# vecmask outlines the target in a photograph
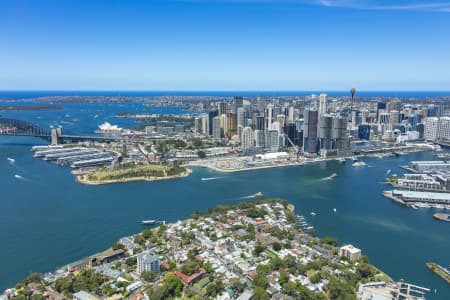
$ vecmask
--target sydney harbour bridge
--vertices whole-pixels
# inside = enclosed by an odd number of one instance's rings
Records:
[[[135,141],[144,140],[142,137],[124,136],[119,137],[101,136],[93,136],[73,135],[63,134],[62,128],[58,128],[46,129],[27,121],[0,117],[0,136],[26,136],[40,138],[47,140],[50,144],[55,145],[60,144],[67,141],[72,142],[92,141],[103,142],[126,141]],[[151,141],[154,139],[144,139],[147,141]]]

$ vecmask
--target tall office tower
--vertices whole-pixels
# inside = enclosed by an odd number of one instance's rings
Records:
[[[288,117],[287,119],[289,123],[293,123],[295,120],[295,108],[293,106],[289,106],[288,109]]]
[[[222,114],[218,117],[220,117],[220,123],[221,133],[221,137],[226,137],[226,133],[228,132],[228,127],[227,116],[226,114]]]
[[[320,94],[319,99],[319,116],[327,113],[328,111],[328,103],[327,94]]]
[[[235,96],[234,99],[234,103],[236,107],[236,108],[243,107],[243,97],[241,96]]]
[[[227,128],[226,135],[230,138],[235,135],[237,134],[237,115],[232,113],[228,113],[226,116],[227,124]]]
[[[437,139],[438,130],[439,126],[439,118],[435,117],[430,117],[426,119],[425,128],[425,139],[429,141],[433,141]]]
[[[362,122],[362,117],[360,112],[356,110],[353,110],[351,113],[352,123],[351,121],[352,129],[353,129],[357,128]]]
[[[370,136],[371,126],[367,124],[360,124],[358,128],[358,138],[362,140],[370,140]]]
[[[391,125],[395,125],[400,123],[400,115],[399,111],[393,110],[389,113],[389,122]]]
[[[346,156],[350,154],[350,141],[348,135],[346,123],[346,118],[339,117],[335,117],[334,119],[333,117],[333,134],[332,136],[335,141],[335,148],[336,148],[338,152],[337,151],[338,156]]]
[[[265,131],[265,117],[263,116],[257,116],[256,119],[256,124],[255,128],[258,130]]]
[[[259,148],[264,148],[265,146],[265,137],[264,132],[265,131],[256,129],[254,132],[255,146]]]
[[[272,104],[268,104],[265,110],[266,129],[270,130],[271,128],[271,126],[274,120],[274,105]]]
[[[369,110],[365,109],[361,111],[362,123],[364,124],[369,123]]]
[[[323,150],[332,150],[333,148],[333,138],[332,133],[333,117],[330,115],[325,114],[320,116],[319,123],[319,135],[320,149]]]
[[[417,129],[416,129],[419,133],[419,139],[422,140],[424,139],[425,127],[426,126],[422,123],[418,124],[417,125]]]
[[[318,100],[319,100],[317,96],[318,95],[312,94],[310,97],[310,107],[313,109],[318,110],[319,106]]]
[[[237,128],[237,135],[240,143],[241,141],[242,143],[242,134],[244,127],[240,125],[238,125]]]
[[[223,101],[218,103],[218,112],[219,110],[218,114],[221,115],[226,114],[228,111],[228,106],[227,102]]]
[[[221,131],[222,130],[221,125],[221,118],[218,116],[217,116],[213,118],[213,123],[212,130],[213,128],[213,133],[212,135],[214,139],[220,139],[222,138]]]
[[[282,135],[282,130],[281,125],[278,121],[274,121],[276,122],[273,122],[271,127],[270,130],[276,130],[280,136],[281,133]]]
[[[401,102],[399,99],[394,99],[390,101],[389,101],[386,106],[387,112],[389,112],[393,110],[401,111],[402,107]]]
[[[237,110],[237,125],[240,126],[244,127],[248,124],[246,124],[247,117],[246,110],[242,107],[238,107]]]
[[[439,117],[443,114],[442,113],[443,110],[441,105],[437,106],[433,104],[429,106],[428,105],[427,112],[426,116],[429,117]]]
[[[208,132],[211,137],[213,134],[213,120],[215,116],[216,118],[219,114],[218,115],[218,110],[213,110],[208,112],[208,122],[209,132]]]
[[[408,118],[408,122],[410,125],[412,130],[415,131],[417,127],[417,125],[419,122],[419,118],[417,114],[411,114]]]
[[[258,112],[262,113],[264,110],[265,106],[265,102],[259,95],[256,99],[256,107],[258,111]]]
[[[284,133],[284,129],[286,122],[286,116],[282,114],[278,114],[276,120],[280,125],[280,134],[283,133]]]
[[[439,121],[439,123],[437,137],[439,140],[450,141],[450,117],[441,117]]]
[[[304,141],[303,145],[305,153],[313,154],[318,152],[318,110],[313,110],[305,109],[304,114]]]
[[[209,133],[209,116],[207,114],[203,114],[205,115],[202,115],[202,134],[204,134],[208,135]]]
[[[196,117],[194,120],[194,133],[197,134],[201,134],[202,128],[202,118],[200,117]]]
[[[244,128],[242,132],[241,145],[242,150],[246,150],[253,149],[254,147],[254,134],[252,128],[247,126],[247,127]]]
[[[278,151],[279,147],[279,144],[278,131],[274,130],[269,130],[265,131],[265,148],[269,148],[272,151]]]
[[[390,117],[389,113],[385,112],[381,112],[379,115],[378,123],[381,124],[389,124],[389,117]]]
[[[386,103],[384,102],[378,102],[377,105],[377,110],[376,119],[378,123],[379,121],[379,116],[380,112],[384,112],[386,109]]]

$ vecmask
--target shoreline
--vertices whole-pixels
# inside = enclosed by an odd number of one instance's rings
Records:
[[[161,180],[167,180],[187,177],[194,171],[190,170],[192,169],[186,168],[186,171],[180,174],[176,175],[160,177],[133,177],[114,180],[95,181],[87,179],[86,178],[87,175],[79,175],[75,176],[76,181],[81,184],[92,185],[102,185],[120,183],[124,183],[136,181],[145,181],[149,182]]]
[[[351,160],[353,158],[362,158],[362,157],[383,159],[385,157],[380,157],[375,154],[359,154],[361,155],[356,155],[344,157],[336,158],[338,157],[328,158],[322,158],[311,160],[296,161],[294,162],[275,164],[237,168],[225,169],[218,167],[207,160],[199,160],[187,163],[188,166],[191,166],[207,168],[222,173],[229,173],[247,171],[251,171],[265,169],[282,167],[301,166],[309,164],[332,161],[334,160],[336,161],[343,158],[347,160]],[[412,153],[423,152],[428,150],[422,149],[415,149],[417,150],[408,151],[406,154]],[[388,155],[385,156],[388,157]]]

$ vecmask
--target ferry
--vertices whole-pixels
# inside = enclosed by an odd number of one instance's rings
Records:
[[[352,166],[355,167],[361,167],[366,166],[366,163],[361,161],[357,161],[353,163]]]
[[[144,220],[139,223],[142,225],[152,225],[157,223],[157,221],[155,220]]]
[[[332,179],[338,176],[337,173],[334,173],[330,175],[329,178]]]
[[[253,195],[251,196],[256,197],[261,197],[264,195],[260,192],[258,192]]]
[[[433,213],[433,217],[438,220],[449,222],[450,222],[450,214],[439,213],[435,213],[434,215]]]

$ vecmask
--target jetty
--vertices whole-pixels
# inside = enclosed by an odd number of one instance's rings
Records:
[[[425,264],[429,269],[446,281],[449,285],[450,283],[450,271],[448,267],[447,269],[440,265],[436,263],[432,262],[429,262]]]
[[[165,224],[165,221],[163,220],[144,220],[139,223],[144,226],[153,225],[161,225]]]

